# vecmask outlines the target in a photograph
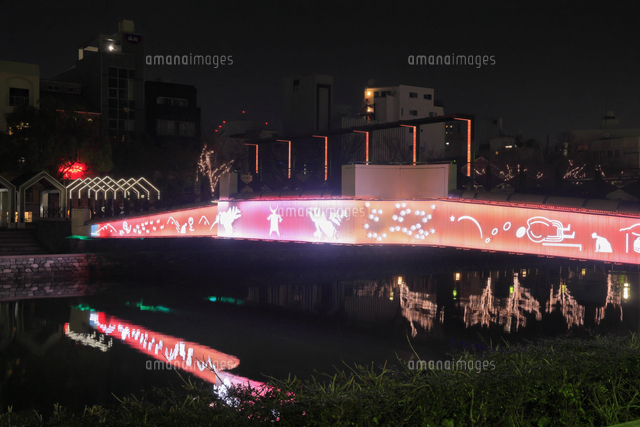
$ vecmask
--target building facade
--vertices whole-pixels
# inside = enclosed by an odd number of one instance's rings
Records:
[[[285,78],[284,89],[283,130],[285,135],[292,135],[309,134],[330,129],[333,115],[333,76],[315,74],[310,75]]]
[[[104,133],[116,142],[127,143],[138,140],[145,129],[144,112],[144,43],[143,36],[136,33],[134,22],[127,20],[119,22],[119,31],[112,35],[101,34],[78,47],[78,59],[75,65],[51,79],[56,81],[77,83],[81,84],[84,97],[101,112],[103,120]]]
[[[564,154],[586,153],[594,163],[601,166],[603,170],[616,174],[624,172],[624,175],[635,176],[640,175],[640,129],[624,129],[619,127],[619,122],[612,111],[608,111],[603,118],[599,129],[579,130],[573,130],[569,135],[568,139],[563,144]]]
[[[12,112],[16,106],[27,105],[39,108],[40,98],[40,79],[39,66],[34,64],[21,63],[8,61],[0,61],[0,131],[7,133],[8,132],[5,115]]]
[[[364,98],[362,115],[368,119],[377,123],[384,123],[440,116],[444,115],[444,108],[440,102],[436,101],[433,89],[406,85],[374,87],[366,87],[364,91]],[[420,126],[420,161],[445,158],[445,123]],[[401,133],[404,145],[411,145],[413,140],[413,128],[405,128]]]
[[[198,147],[200,143],[201,131],[201,111],[197,104],[197,91],[194,86],[160,81],[146,81],[145,86],[146,132],[157,144],[170,139],[186,147]]]

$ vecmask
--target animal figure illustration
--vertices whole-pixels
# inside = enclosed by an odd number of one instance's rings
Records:
[[[330,238],[334,238],[338,241],[336,224],[338,227],[341,223],[341,217],[335,212],[330,212],[328,220],[320,208],[315,208],[310,212],[310,216],[316,227],[316,231],[313,236],[319,239],[323,239],[323,234]]]
[[[608,253],[612,253],[612,249],[611,245],[605,237],[599,236],[594,232],[592,235],[592,238],[596,239],[596,247],[595,252]]]
[[[219,222],[224,228],[226,233],[230,235],[233,231],[233,222],[237,219],[241,217],[241,211],[236,207],[234,206],[230,208],[225,212],[221,212],[217,214],[215,222],[212,225],[210,229]]]
[[[269,234],[270,236],[272,232],[276,232],[278,236],[280,236],[279,229],[279,223],[283,221],[281,215],[277,214],[278,206],[276,206],[275,210],[270,207],[271,215],[267,216],[267,220],[271,221],[270,224],[270,230]]]

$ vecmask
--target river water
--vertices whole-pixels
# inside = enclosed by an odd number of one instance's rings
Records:
[[[414,350],[422,360],[449,359],[448,353],[463,349],[474,351],[511,342],[570,333],[581,336],[591,333],[638,333],[638,269],[612,265],[517,257],[464,268],[453,258],[419,268],[398,263],[384,271],[360,267],[346,274],[310,274],[301,267],[293,267],[267,277],[250,268],[202,278],[197,282],[169,276],[152,282],[126,281],[100,284],[101,292],[81,297],[36,299],[0,302],[0,405],[4,413],[10,405],[14,411],[36,409],[47,413],[56,402],[80,411],[85,405],[114,403],[114,396],[124,396],[154,386],[179,385],[181,380],[165,363],[168,359],[182,371],[208,381],[264,383],[269,377],[283,378],[290,374],[303,378],[334,372],[345,364],[396,364],[398,359],[409,360]],[[209,362],[218,369],[218,377],[205,368]]]

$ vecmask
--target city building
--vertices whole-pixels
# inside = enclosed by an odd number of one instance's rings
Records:
[[[40,79],[39,66],[34,64],[21,63],[8,61],[0,61],[0,131],[4,132],[8,132],[5,115],[12,112],[16,106],[27,105],[39,108],[40,98]]]
[[[99,120],[101,115],[97,107],[90,102],[82,93],[82,85],[78,83],[66,82],[44,79],[40,79],[41,107],[47,106],[62,111],[68,111],[81,114],[91,120]]]
[[[586,152],[590,158],[604,170],[610,173],[636,176],[640,174],[640,129],[623,129],[619,127],[620,123],[612,111],[608,111],[602,119],[600,129],[580,130],[572,130],[567,140],[562,143],[565,154],[570,154]]]
[[[197,104],[197,89],[191,85],[178,84],[165,81],[145,81],[145,102],[146,132],[157,144],[167,140],[177,142],[186,147],[198,147],[200,143],[201,129],[201,111]]]
[[[309,134],[330,129],[333,116],[333,76],[313,74],[286,78],[284,84],[284,96],[283,129],[285,135]]]
[[[63,82],[79,83],[82,88],[82,94],[102,115],[105,134],[119,142],[137,141],[145,129],[144,114],[144,44],[142,35],[136,33],[134,22],[125,19],[119,23],[118,32],[112,35],[100,34],[88,42],[80,45],[78,49],[78,59],[73,67],[55,76],[52,80]]]
[[[375,87],[371,85],[364,90],[364,99],[362,115],[374,123],[384,123],[440,116],[444,115],[444,108],[441,102],[435,100],[434,89],[404,85],[380,87]],[[420,162],[445,157],[445,123],[420,126]],[[413,142],[413,128],[409,127],[400,130],[400,136],[403,140],[402,145],[411,146]],[[387,137],[394,139],[394,135]]]

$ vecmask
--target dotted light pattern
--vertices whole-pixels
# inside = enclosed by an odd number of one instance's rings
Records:
[[[398,225],[393,225],[388,228],[388,233],[402,233],[416,241],[420,240],[423,241],[431,234],[436,232],[435,228],[427,226],[428,222],[433,219],[433,214],[425,211],[417,209],[413,210],[409,207],[407,202],[398,202],[394,204],[395,210],[390,219]],[[370,202],[365,202],[365,206],[368,210],[368,221],[362,226],[367,231],[366,238],[381,242],[388,237],[386,230],[380,233],[369,231],[375,223],[379,222],[381,217],[385,212],[381,209],[377,209],[372,207]],[[436,208],[436,204],[431,204],[430,207],[433,212]]]

